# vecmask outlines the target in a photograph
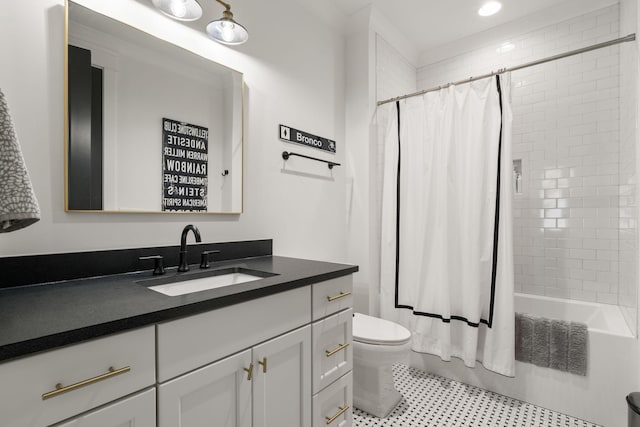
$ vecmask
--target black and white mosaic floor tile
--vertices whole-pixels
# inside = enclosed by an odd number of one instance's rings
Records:
[[[482,389],[408,367],[404,365],[395,365],[393,371],[396,388],[403,395],[403,399],[387,418],[383,419],[374,417],[365,412],[354,409],[354,427],[534,427],[601,427],[595,424]]]

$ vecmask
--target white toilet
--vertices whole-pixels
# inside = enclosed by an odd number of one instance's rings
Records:
[[[405,328],[393,322],[355,312],[353,319],[353,401],[354,407],[380,418],[386,417],[402,399],[402,395],[395,389],[393,381],[392,366],[396,363],[408,363],[410,348],[411,332]]]

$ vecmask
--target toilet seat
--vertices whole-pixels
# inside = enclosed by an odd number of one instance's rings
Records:
[[[411,332],[402,326],[390,321],[358,313],[355,313],[353,320],[353,340],[359,342],[368,344],[392,346],[399,346],[408,343],[411,337]]]

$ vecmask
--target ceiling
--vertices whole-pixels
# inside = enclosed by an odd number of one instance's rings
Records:
[[[307,7],[327,21],[342,28],[348,27],[349,17],[361,10],[370,6],[400,33],[408,45],[404,55],[413,62],[426,53],[431,53],[448,44],[510,23],[511,31],[523,30],[530,31],[553,22],[557,22],[617,3],[620,0],[500,0],[503,6],[497,14],[489,17],[480,17],[477,12],[480,6],[489,0],[282,0],[284,5],[288,1]],[[220,17],[224,8],[214,0],[199,0],[203,10],[203,19],[184,24],[202,32],[207,22]],[[246,25],[251,35],[251,19],[259,19],[251,14],[251,5],[253,1],[259,2],[265,0],[226,0],[232,4],[232,9],[238,20]],[[134,0],[151,8],[151,0]],[[471,42],[478,42],[475,37]]]
[[[555,0],[501,0],[503,6],[501,11],[490,17],[480,17],[476,12],[486,0],[331,0],[335,6],[348,16],[371,4],[396,27],[414,47],[419,53],[433,48],[506,23],[541,13],[551,8],[557,8],[562,6],[575,8],[576,12],[574,16],[589,11],[598,6],[603,7],[617,1]]]

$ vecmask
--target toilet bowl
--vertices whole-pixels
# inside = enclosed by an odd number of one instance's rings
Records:
[[[411,332],[405,328],[393,322],[358,313],[354,313],[353,321],[353,403],[355,407],[379,418],[385,418],[402,399],[402,395],[395,389],[393,381],[392,366],[396,363],[408,363],[410,348]]]

